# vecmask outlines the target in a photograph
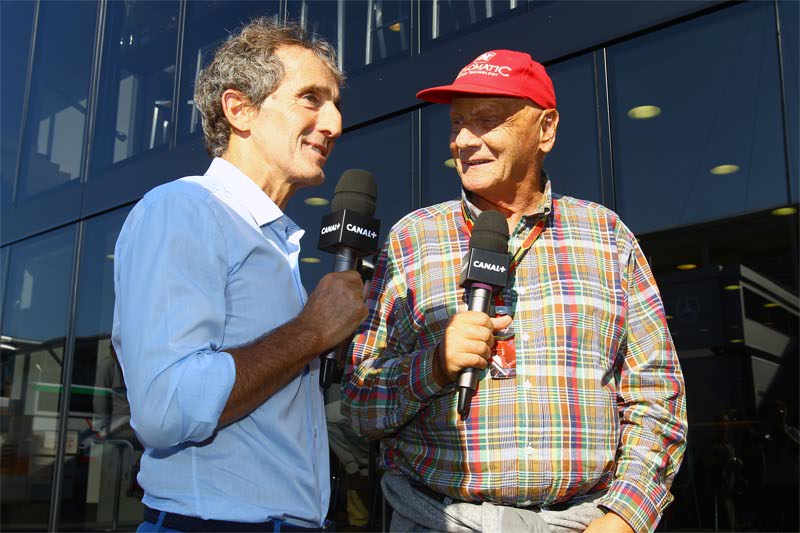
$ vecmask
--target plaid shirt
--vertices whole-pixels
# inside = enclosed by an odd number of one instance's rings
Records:
[[[514,272],[502,294],[513,315],[517,357],[517,379],[495,380],[483,371],[467,421],[459,420],[455,384],[440,388],[432,377],[433,356],[451,316],[467,309],[465,290],[457,285],[469,240],[460,202],[452,201],[421,209],[404,217],[392,230],[377,263],[368,301],[371,314],[356,333],[346,376],[342,407],[357,433],[368,439],[382,438],[382,464],[453,498],[515,506],[550,505],[608,488],[599,504],[621,515],[636,531],[653,531],[672,496],[668,491],[685,449],[686,420],[683,376],[667,326],[660,296],[645,257],[630,230],[610,211],[600,205],[563,196],[552,197],[548,181],[541,209],[521,219],[508,242],[512,255],[539,219],[546,216],[545,228]],[[479,210],[463,198],[474,217]]]

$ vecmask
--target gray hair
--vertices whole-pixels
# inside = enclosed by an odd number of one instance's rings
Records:
[[[194,101],[201,114],[207,150],[210,155],[220,157],[227,149],[232,129],[222,109],[222,95],[228,88],[241,92],[248,104],[257,107],[278,88],[285,74],[285,67],[275,53],[280,47],[295,46],[310,50],[324,63],[336,80],[340,87],[344,81],[344,75],[338,66],[334,49],[324,39],[313,40],[297,23],[289,22],[283,27],[267,16],[252,20],[217,50],[212,61],[199,75],[195,84]]]

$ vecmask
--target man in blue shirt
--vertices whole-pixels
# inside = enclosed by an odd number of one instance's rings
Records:
[[[138,531],[302,531],[322,528],[329,501],[328,446],[317,356],[350,335],[367,314],[360,277],[355,271],[326,275],[309,297],[302,286],[298,266],[302,230],[282,212],[297,189],[323,183],[323,167],[342,128],[338,104],[342,75],[331,47],[322,41],[311,42],[298,26],[278,27],[266,18],[251,23],[222,46],[196,82],[195,102],[202,114],[207,147],[215,158],[205,175],[184,178],[153,189],[132,210],[119,236],[115,252],[115,309],[113,339],[128,389],[132,425],[145,448],[138,479],[145,492],[146,518]]]

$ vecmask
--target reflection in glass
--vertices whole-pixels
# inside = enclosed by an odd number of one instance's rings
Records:
[[[15,199],[19,203],[25,199],[64,187],[78,186],[83,158],[83,144],[86,119],[97,7],[96,1],[40,2],[34,69],[31,82],[30,102],[26,123],[22,165]]]
[[[421,24],[423,44],[447,35],[462,33],[461,30],[476,26],[479,22],[524,11],[526,7],[526,1],[510,0],[432,0],[420,2]]]
[[[245,0],[236,2],[213,0],[198,0],[187,3],[182,66],[182,77],[179,95],[180,110],[179,115],[179,138],[203,133],[200,114],[193,101],[194,83],[199,73],[211,60],[217,48],[228,39],[230,35],[252,19],[262,16],[273,17],[277,20],[279,1]]]
[[[3,529],[33,528],[44,529],[48,521],[53,470],[56,451],[56,437],[62,369],[74,256],[75,225],[11,245],[3,307],[1,354],[0,405],[3,414],[0,429],[2,439],[2,470],[1,483]],[[77,432],[69,431],[67,435],[67,453],[74,457],[77,450]]]
[[[785,424],[797,428],[799,397],[797,358],[798,334],[798,289],[793,266],[798,261],[792,249],[793,229],[789,217],[776,217],[767,211],[648,234],[641,237],[641,245],[653,269],[685,377],[691,428],[686,459],[672,489],[676,499],[664,518],[664,530],[699,530],[717,524],[720,530],[755,531],[794,531],[797,525],[775,500],[778,490],[771,491],[769,501],[761,496],[767,486],[775,484],[775,466],[792,470],[792,460],[776,459],[770,448],[768,413],[776,401],[790,407],[784,411]],[[796,476],[791,482],[784,477],[781,493],[784,503],[799,490]],[[694,262],[699,268],[679,271],[677,265]]]
[[[553,192],[599,203],[603,202],[601,181],[597,115],[597,105],[593,54],[587,54],[546,68],[553,82],[560,119],[555,146],[545,159],[544,166],[551,177]]]
[[[331,157],[325,168],[326,179],[323,185],[301,190],[289,202],[287,214],[307,232],[302,242],[301,257],[315,257],[322,260],[318,263],[303,262],[301,269],[304,285],[310,293],[323,275],[331,271],[333,260],[330,254],[316,250],[322,216],[330,212],[330,205],[310,206],[303,201],[308,198],[324,198],[330,200],[341,175],[346,169],[359,168],[372,172],[376,180],[378,195],[376,216],[381,222],[380,243],[384,243],[389,230],[400,218],[411,211],[411,179],[412,165],[411,142],[411,114],[406,114],[344,134],[337,143]]]
[[[75,350],[67,426],[77,437],[77,451],[65,457],[64,480],[72,489],[63,491],[61,526],[82,529],[101,529],[134,528],[141,520],[143,510],[140,501],[143,493],[136,480],[142,448],[130,425],[130,414],[122,372],[110,341],[113,315],[114,294],[113,271],[115,242],[130,208],[126,207],[86,221],[80,263]]]
[[[422,135],[421,144],[421,168],[422,175],[421,198],[423,206],[428,206],[438,203],[459,198],[461,193],[461,182],[453,162],[449,146],[450,124],[449,105],[434,104],[423,108],[421,112]]]
[[[23,104],[35,4],[31,2],[1,2],[0,7],[0,61],[3,71],[0,81],[0,136],[0,200],[4,209],[10,206],[13,192],[19,146],[19,134],[21,127]]]
[[[609,48],[609,77],[611,102],[617,206],[624,221],[638,233],[751,212],[768,207],[785,205],[787,201],[774,13],[772,4],[754,3],[737,6]],[[661,114],[647,120],[628,117],[628,110],[645,105],[661,107]],[[712,174],[711,169],[722,165],[736,165],[740,170],[727,174]]]
[[[409,51],[411,30],[410,2],[401,0],[371,0],[355,2],[344,0],[302,0],[288,3],[288,18],[299,22],[309,32],[323,37],[336,48],[340,67],[351,75],[363,67],[380,63]]]
[[[178,18],[178,1],[147,1],[125,0],[108,3],[106,15],[100,88],[94,142],[93,173],[97,173],[113,164],[154,148],[168,144],[172,128],[172,114]]]

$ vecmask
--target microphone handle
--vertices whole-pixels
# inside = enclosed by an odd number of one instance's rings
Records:
[[[320,385],[323,389],[327,390],[333,382],[333,377],[335,373],[337,364],[337,352],[341,345],[333,348],[328,352],[320,357],[321,361],[320,370]],[[354,251],[348,248],[340,248],[335,255],[333,272],[343,272],[356,269],[357,257]]]
[[[466,419],[469,413],[472,396],[477,388],[478,371],[474,368],[466,368],[461,371],[458,378],[458,413],[461,415],[462,419]],[[493,290],[491,286],[483,283],[473,283],[471,286],[471,293],[468,308],[471,311],[477,311],[489,314],[490,307]]]

